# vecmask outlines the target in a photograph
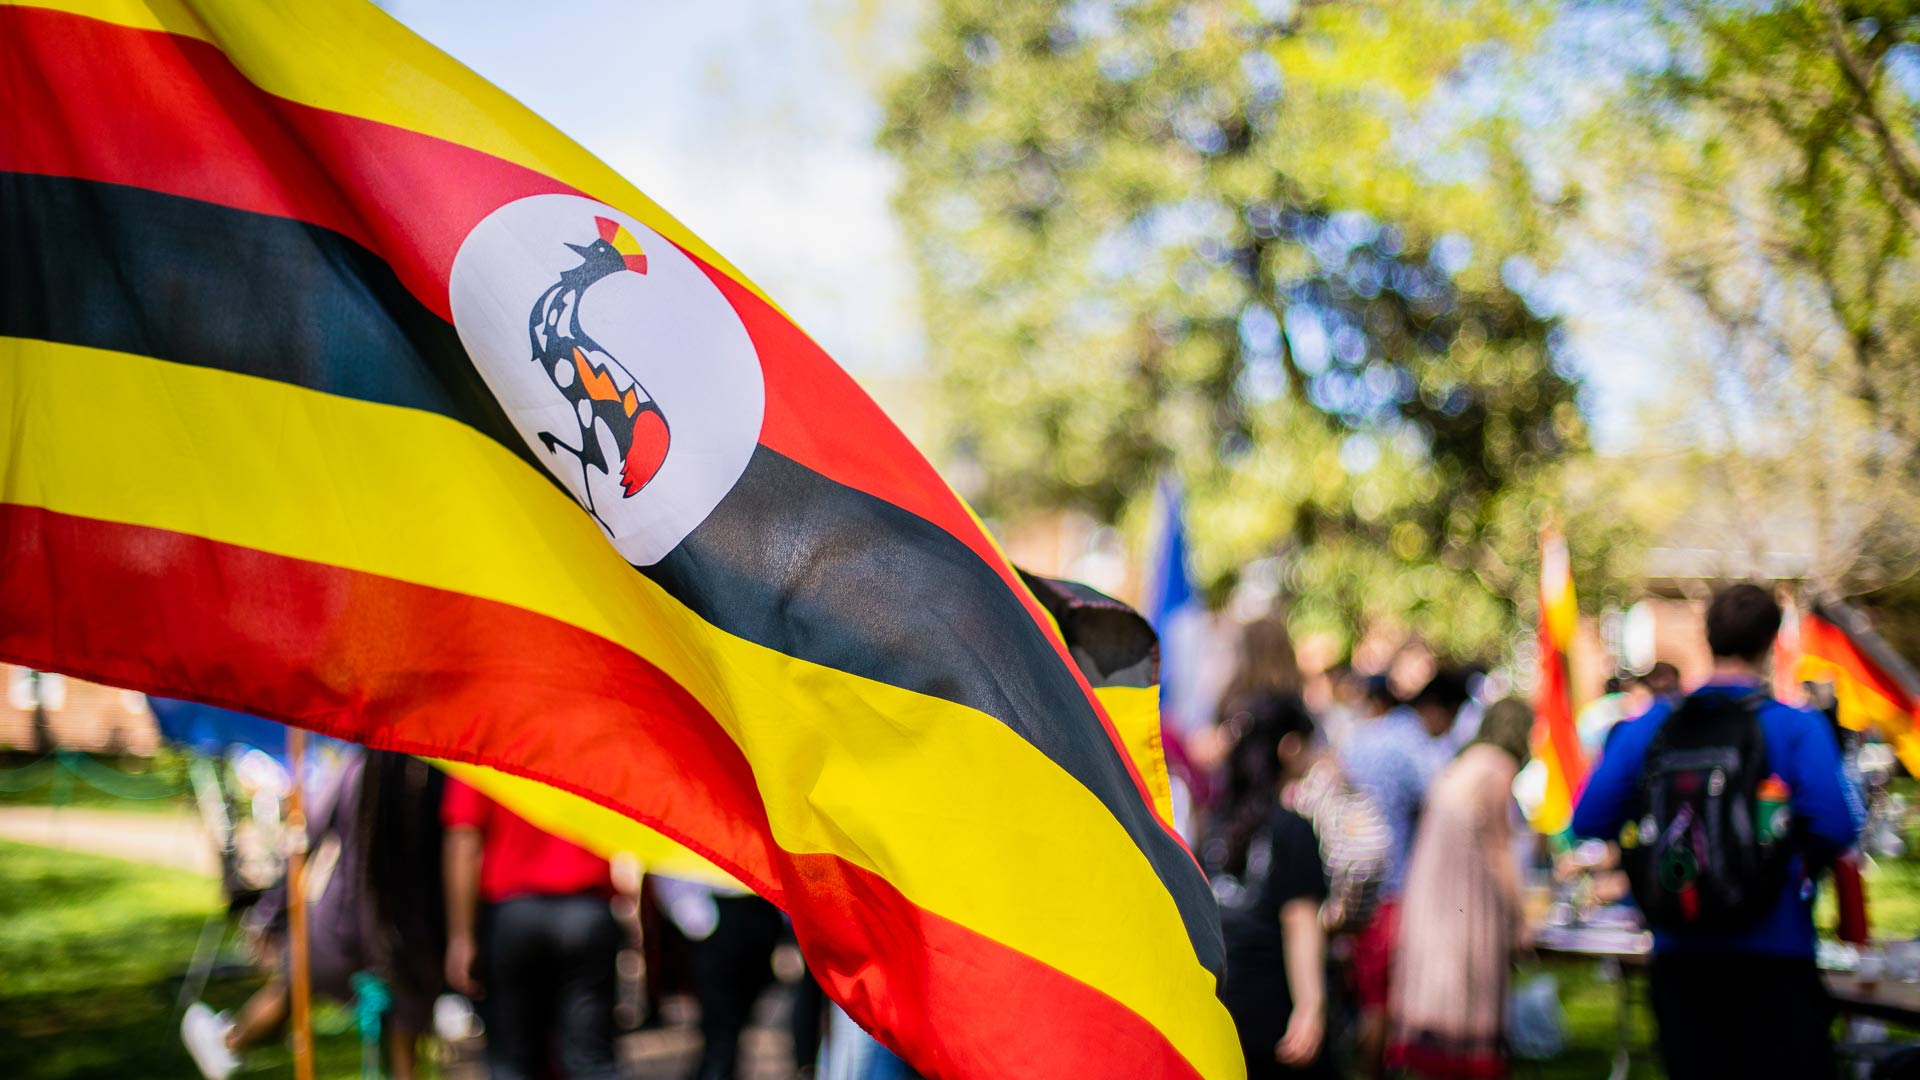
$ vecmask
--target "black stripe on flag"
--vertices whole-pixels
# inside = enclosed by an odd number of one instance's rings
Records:
[[[310,224],[130,187],[68,178],[0,173],[0,334],[128,353],[271,379],[341,396],[433,412],[469,425],[540,469],[467,357],[452,326],[419,303],[380,257],[338,233]],[[813,663],[978,709],[1007,724],[1095,795],[1141,848],[1180,909],[1200,962],[1218,974],[1224,963],[1213,897],[1192,860],[1152,818],[1122,759],[1044,635],[1006,583],[970,548],[930,522],[885,500],[845,486],[761,446],[735,489],[673,553],[644,572],[705,620],[731,634]]]

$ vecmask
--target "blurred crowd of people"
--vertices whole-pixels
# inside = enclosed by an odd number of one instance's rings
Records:
[[[1743,584],[1719,593],[1705,617],[1715,665],[1708,682],[1683,695],[1678,670],[1665,662],[1634,678],[1617,679],[1576,721],[1579,740],[1595,767],[1575,810],[1572,833],[1595,839],[1598,856],[1530,829],[1514,791],[1533,749],[1534,712],[1474,668],[1441,668],[1404,698],[1386,674],[1336,667],[1315,680],[1303,677],[1280,619],[1266,618],[1244,628],[1238,665],[1211,723],[1189,733],[1179,754],[1192,808],[1186,824],[1220,904],[1228,965],[1221,996],[1236,1024],[1250,1077],[1397,1075],[1467,1080],[1508,1075],[1513,970],[1534,939],[1522,887],[1529,873],[1568,872],[1603,871],[1615,899],[1639,898],[1654,932],[1651,986],[1662,1056],[1670,1078],[1833,1076],[1829,1008],[1814,964],[1813,895],[1823,869],[1854,843],[1865,816],[1856,785],[1848,780],[1831,718],[1768,698],[1763,670],[1781,619],[1768,592]]]
[[[1506,966],[1526,938],[1512,846],[1518,811],[1509,792],[1527,755],[1533,717],[1525,705],[1509,700],[1486,705],[1473,693],[1484,680],[1473,668],[1441,668],[1411,695],[1397,695],[1387,675],[1337,667],[1313,680],[1303,677],[1281,619],[1267,617],[1244,628],[1237,671],[1221,697],[1216,723],[1188,737],[1189,786],[1195,809],[1189,827],[1220,904],[1229,960],[1221,994],[1238,1027],[1250,1077],[1329,1076],[1412,1068],[1449,1076],[1441,1057],[1467,1062],[1499,1056]]]

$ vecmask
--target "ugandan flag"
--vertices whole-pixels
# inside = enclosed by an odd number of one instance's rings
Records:
[[[1558,530],[1550,526],[1542,532],[1538,635],[1539,670],[1534,696],[1535,722],[1533,751],[1546,776],[1544,796],[1533,814],[1532,826],[1541,833],[1558,834],[1569,828],[1575,798],[1585,780],[1586,764],[1576,729],[1570,667],[1571,646],[1579,617],[1567,546]]]
[[[1920,774],[1920,675],[1875,633],[1866,618],[1858,611],[1838,601],[1817,602],[1799,616],[1799,681],[1831,683],[1834,688],[1841,726],[1857,731],[1875,731],[1892,746],[1910,773]]]
[[[964,505],[846,374],[737,271],[622,179],[527,111],[366,4],[32,0],[0,4],[0,659],[259,714],[374,746],[488,768],[561,791],[604,815],[581,826],[655,829],[783,907],[826,991],[925,1074],[937,1077],[1229,1077],[1242,1072],[1232,1023],[1214,995],[1223,956],[1214,900],[1055,623]]]

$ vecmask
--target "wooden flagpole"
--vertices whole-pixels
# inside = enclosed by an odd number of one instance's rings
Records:
[[[286,826],[290,842],[287,887],[290,966],[291,1041],[295,1080],[313,1080],[310,1010],[306,893],[307,827],[304,812],[303,785],[304,730],[290,726],[288,730],[288,758],[293,780]]]

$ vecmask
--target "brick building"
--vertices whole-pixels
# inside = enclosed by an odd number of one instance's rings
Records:
[[[36,748],[34,697],[37,691],[46,703],[46,723],[56,744],[81,751],[151,755],[159,745],[157,726],[143,694],[59,676],[34,680],[24,668],[0,664],[0,686],[5,688],[5,698],[0,700],[0,750],[31,751]]]

